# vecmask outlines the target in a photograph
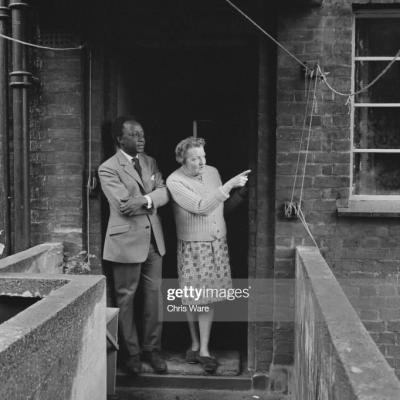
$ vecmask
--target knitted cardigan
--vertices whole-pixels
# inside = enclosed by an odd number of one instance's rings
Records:
[[[224,192],[220,176],[216,168],[206,165],[202,174],[198,177],[190,176],[185,173],[182,167],[173,172],[167,179],[166,183],[171,195],[178,239],[186,241],[211,241],[226,236],[226,226],[223,214],[224,201],[230,197]]]

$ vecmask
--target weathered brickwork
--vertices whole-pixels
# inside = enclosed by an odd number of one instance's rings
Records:
[[[31,171],[32,241],[33,245],[47,241],[63,241],[67,255],[74,255],[80,251],[89,249],[92,273],[101,273],[101,246],[102,238],[100,193],[97,186],[94,196],[88,196],[87,187],[89,168],[95,178],[98,165],[102,162],[102,125],[104,121],[103,98],[103,64],[101,54],[93,53],[91,80],[91,132],[89,136],[89,62],[78,52],[74,54],[55,54],[51,53],[41,54],[36,64],[40,85],[36,90],[31,109]]]
[[[30,145],[31,205],[32,246],[47,241],[64,241],[66,253],[74,254],[82,249],[83,188],[84,156],[84,144],[82,110],[83,104],[82,65],[80,52],[72,54],[48,52],[40,54],[37,64],[37,75],[40,82],[36,94],[31,112],[31,141]]]
[[[351,279],[347,278],[340,281],[342,287],[369,332],[388,362],[395,370],[398,377],[400,377],[400,287],[398,276],[387,276],[386,278],[378,279],[366,278],[368,279]]]
[[[332,94],[323,83],[319,83],[316,96],[317,104],[313,120],[307,167],[305,172],[303,202],[302,207],[307,221],[327,262],[337,276],[385,276],[398,273],[399,265],[400,224],[398,220],[367,218],[338,218],[336,211],[338,206],[347,206],[350,181],[350,117],[345,98]],[[294,246],[312,243],[299,220],[288,220],[281,217],[283,203],[291,199],[291,192],[294,179],[306,104],[304,75],[299,65],[283,52],[279,52],[278,58],[277,103],[277,158],[275,276],[282,278],[294,278]],[[324,71],[328,71],[331,84],[340,91],[349,92],[351,87],[352,28],[353,18],[352,2],[343,0],[325,0],[321,7],[281,13],[279,20],[278,37],[297,57],[311,65],[318,62]],[[292,362],[293,338],[291,327],[276,321],[274,335],[274,363]],[[289,303],[285,297],[287,293],[278,293],[276,298],[277,308],[282,304]],[[400,3],[397,1],[356,1],[355,3]],[[391,351],[385,348],[385,355],[398,352],[399,347],[392,343]],[[301,176],[305,152],[301,152],[299,176]],[[386,324],[384,332],[390,334],[394,331]],[[300,189],[296,189],[295,200],[299,197]],[[372,312],[363,316],[374,317],[376,313]],[[308,129],[309,118],[305,122]],[[300,188],[301,178],[297,184]],[[309,134],[306,128],[305,137]]]

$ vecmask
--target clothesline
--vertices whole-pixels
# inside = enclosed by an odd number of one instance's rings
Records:
[[[359,90],[355,92],[343,93],[333,87],[328,81],[326,77],[327,73],[322,71],[322,68],[317,63],[316,67],[320,73],[320,77],[327,87],[334,93],[338,95],[348,97],[349,99],[354,96],[364,92],[377,83],[388,71],[395,61],[399,60],[400,52],[400,48],[395,56],[381,72],[381,73],[368,84]],[[308,66],[269,33],[258,24],[242,10],[229,0],[224,0],[254,26],[277,45],[307,71],[313,71]]]
[[[296,171],[292,191],[291,199],[289,203],[285,205],[285,213],[287,217],[295,216],[300,220],[315,246],[319,248],[317,243],[306,220],[301,207],[302,204],[303,190],[309,150],[309,146],[312,128],[312,121],[316,105],[316,91],[318,82],[321,81],[335,94],[348,97],[347,103],[355,96],[366,91],[380,80],[388,71],[394,63],[399,59],[400,53],[400,48],[394,57],[380,73],[367,85],[354,92],[346,93],[341,92],[333,87],[328,81],[326,76],[328,72],[324,72],[318,63],[312,68],[309,67],[270,34],[266,31],[244,12],[229,0],[224,0],[254,26],[278,46],[301,66],[305,69],[305,86],[309,80],[308,91],[306,88],[306,103],[303,127],[301,133],[300,145],[297,162]],[[299,170],[300,156],[306,124],[306,120],[309,109],[311,82],[314,79],[313,97],[310,112],[310,118],[308,126],[308,135],[304,161],[300,193],[300,199],[298,203],[294,203],[294,194]]]
[[[85,46],[83,43],[82,45],[75,47],[69,47],[63,48],[51,47],[40,45],[35,44],[20,40],[0,33],[0,37],[7,40],[31,47],[45,50],[58,51],[67,51],[80,50],[84,48]]]

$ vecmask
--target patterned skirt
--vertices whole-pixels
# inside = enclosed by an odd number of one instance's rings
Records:
[[[191,292],[192,296],[183,296],[182,301],[183,305],[197,304],[198,305],[208,304],[219,301],[226,300],[223,296],[224,291],[232,288],[231,272],[230,268],[227,242],[226,237],[206,242],[198,241],[194,242],[178,240],[177,258],[178,268],[178,276],[180,288],[189,290],[193,288]]]

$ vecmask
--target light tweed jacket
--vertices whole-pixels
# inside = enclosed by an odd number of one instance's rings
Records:
[[[117,151],[115,155],[103,163],[99,168],[99,173],[102,189],[109,202],[110,213],[104,246],[103,259],[121,263],[142,263],[148,256],[152,230],[160,255],[165,255],[165,247],[161,222],[157,212],[157,208],[166,204],[169,198],[168,193],[160,172],[154,159],[143,153],[138,154],[142,172],[142,180],[139,176],[133,165],[121,152]],[[144,208],[140,210],[134,215],[129,217],[122,214],[119,208],[121,199],[131,197],[139,197],[146,193],[152,198],[153,207],[149,211]]]

